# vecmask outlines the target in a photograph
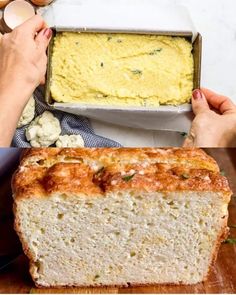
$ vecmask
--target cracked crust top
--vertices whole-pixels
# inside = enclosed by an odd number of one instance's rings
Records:
[[[216,162],[203,151],[196,148],[189,149],[181,148],[167,148],[163,149],[157,148],[90,148],[67,149],[46,148],[42,149],[30,149],[25,151],[22,157],[21,163],[13,178],[12,184],[13,192],[15,198],[44,197],[49,197],[57,192],[65,194],[72,193],[94,194],[98,196],[103,196],[105,192],[124,190],[134,190],[150,192],[157,191],[215,191],[223,192],[226,202],[230,200],[231,192],[227,179],[219,173],[219,168]]]

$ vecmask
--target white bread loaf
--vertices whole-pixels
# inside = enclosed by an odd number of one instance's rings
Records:
[[[47,148],[43,149],[32,149],[26,152],[12,182],[14,196],[15,228],[20,238],[25,253],[30,261],[30,273],[37,286],[51,287],[70,286],[120,286],[158,284],[193,284],[206,280],[211,267],[215,261],[220,244],[226,237],[228,233],[227,223],[228,213],[227,209],[231,194],[227,179],[219,173],[219,169],[215,161],[199,149],[54,149]]]

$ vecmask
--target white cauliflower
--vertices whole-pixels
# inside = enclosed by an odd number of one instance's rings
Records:
[[[35,101],[33,97],[33,95],[29,100],[25,108],[24,109],[17,126],[17,128],[20,128],[26,125],[32,121],[34,117],[35,113]]]
[[[27,128],[26,131],[26,137],[28,141],[29,141],[32,147],[47,147],[55,143],[58,139],[60,135],[61,131],[60,123],[58,119],[51,113],[47,111],[46,110],[43,114],[35,118]]]
[[[83,138],[79,135],[65,135],[63,136],[59,136],[59,138],[56,143],[56,146],[59,147],[69,147],[73,148],[80,147],[84,147],[84,142]]]

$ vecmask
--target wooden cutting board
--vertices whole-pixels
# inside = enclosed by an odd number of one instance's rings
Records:
[[[4,235],[4,239],[9,245],[9,257],[13,259],[7,266],[0,270],[0,293],[89,293],[156,293],[236,293],[236,245],[226,244],[222,244],[215,267],[212,270],[208,281],[204,283],[191,286],[168,286],[164,285],[143,287],[117,288],[79,288],[57,289],[39,289],[35,287],[28,273],[28,259],[22,254],[18,255],[19,250],[19,245],[17,241],[13,241],[15,236],[12,227],[12,222],[6,223],[6,215],[2,220],[0,214],[0,240],[1,238],[1,230],[5,225]],[[224,170],[230,182],[231,187],[234,193],[235,197],[232,198],[229,208],[230,214],[229,225],[236,225],[236,149],[229,150],[219,149],[211,149],[206,151],[215,158],[219,164],[222,170]],[[6,183],[9,182],[9,178],[4,180],[5,185],[2,191],[3,184],[0,179],[0,200],[3,200],[7,194]],[[236,228],[231,228],[231,236],[236,238]],[[6,244],[3,250],[6,251]],[[7,226],[8,231],[5,230]],[[0,249],[0,256],[1,254],[1,247]]]

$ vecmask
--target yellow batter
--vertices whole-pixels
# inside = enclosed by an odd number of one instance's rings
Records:
[[[149,35],[115,34],[87,33],[76,33],[66,32],[57,34],[55,41],[52,59],[52,72],[51,93],[54,100],[60,102],[72,102],[101,105],[122,106],[158,106],[159,104],[178,105],[184,103],[189,102],[193,87],[193,71],[194,65],[192,51],[192,44],[184,38]]]

